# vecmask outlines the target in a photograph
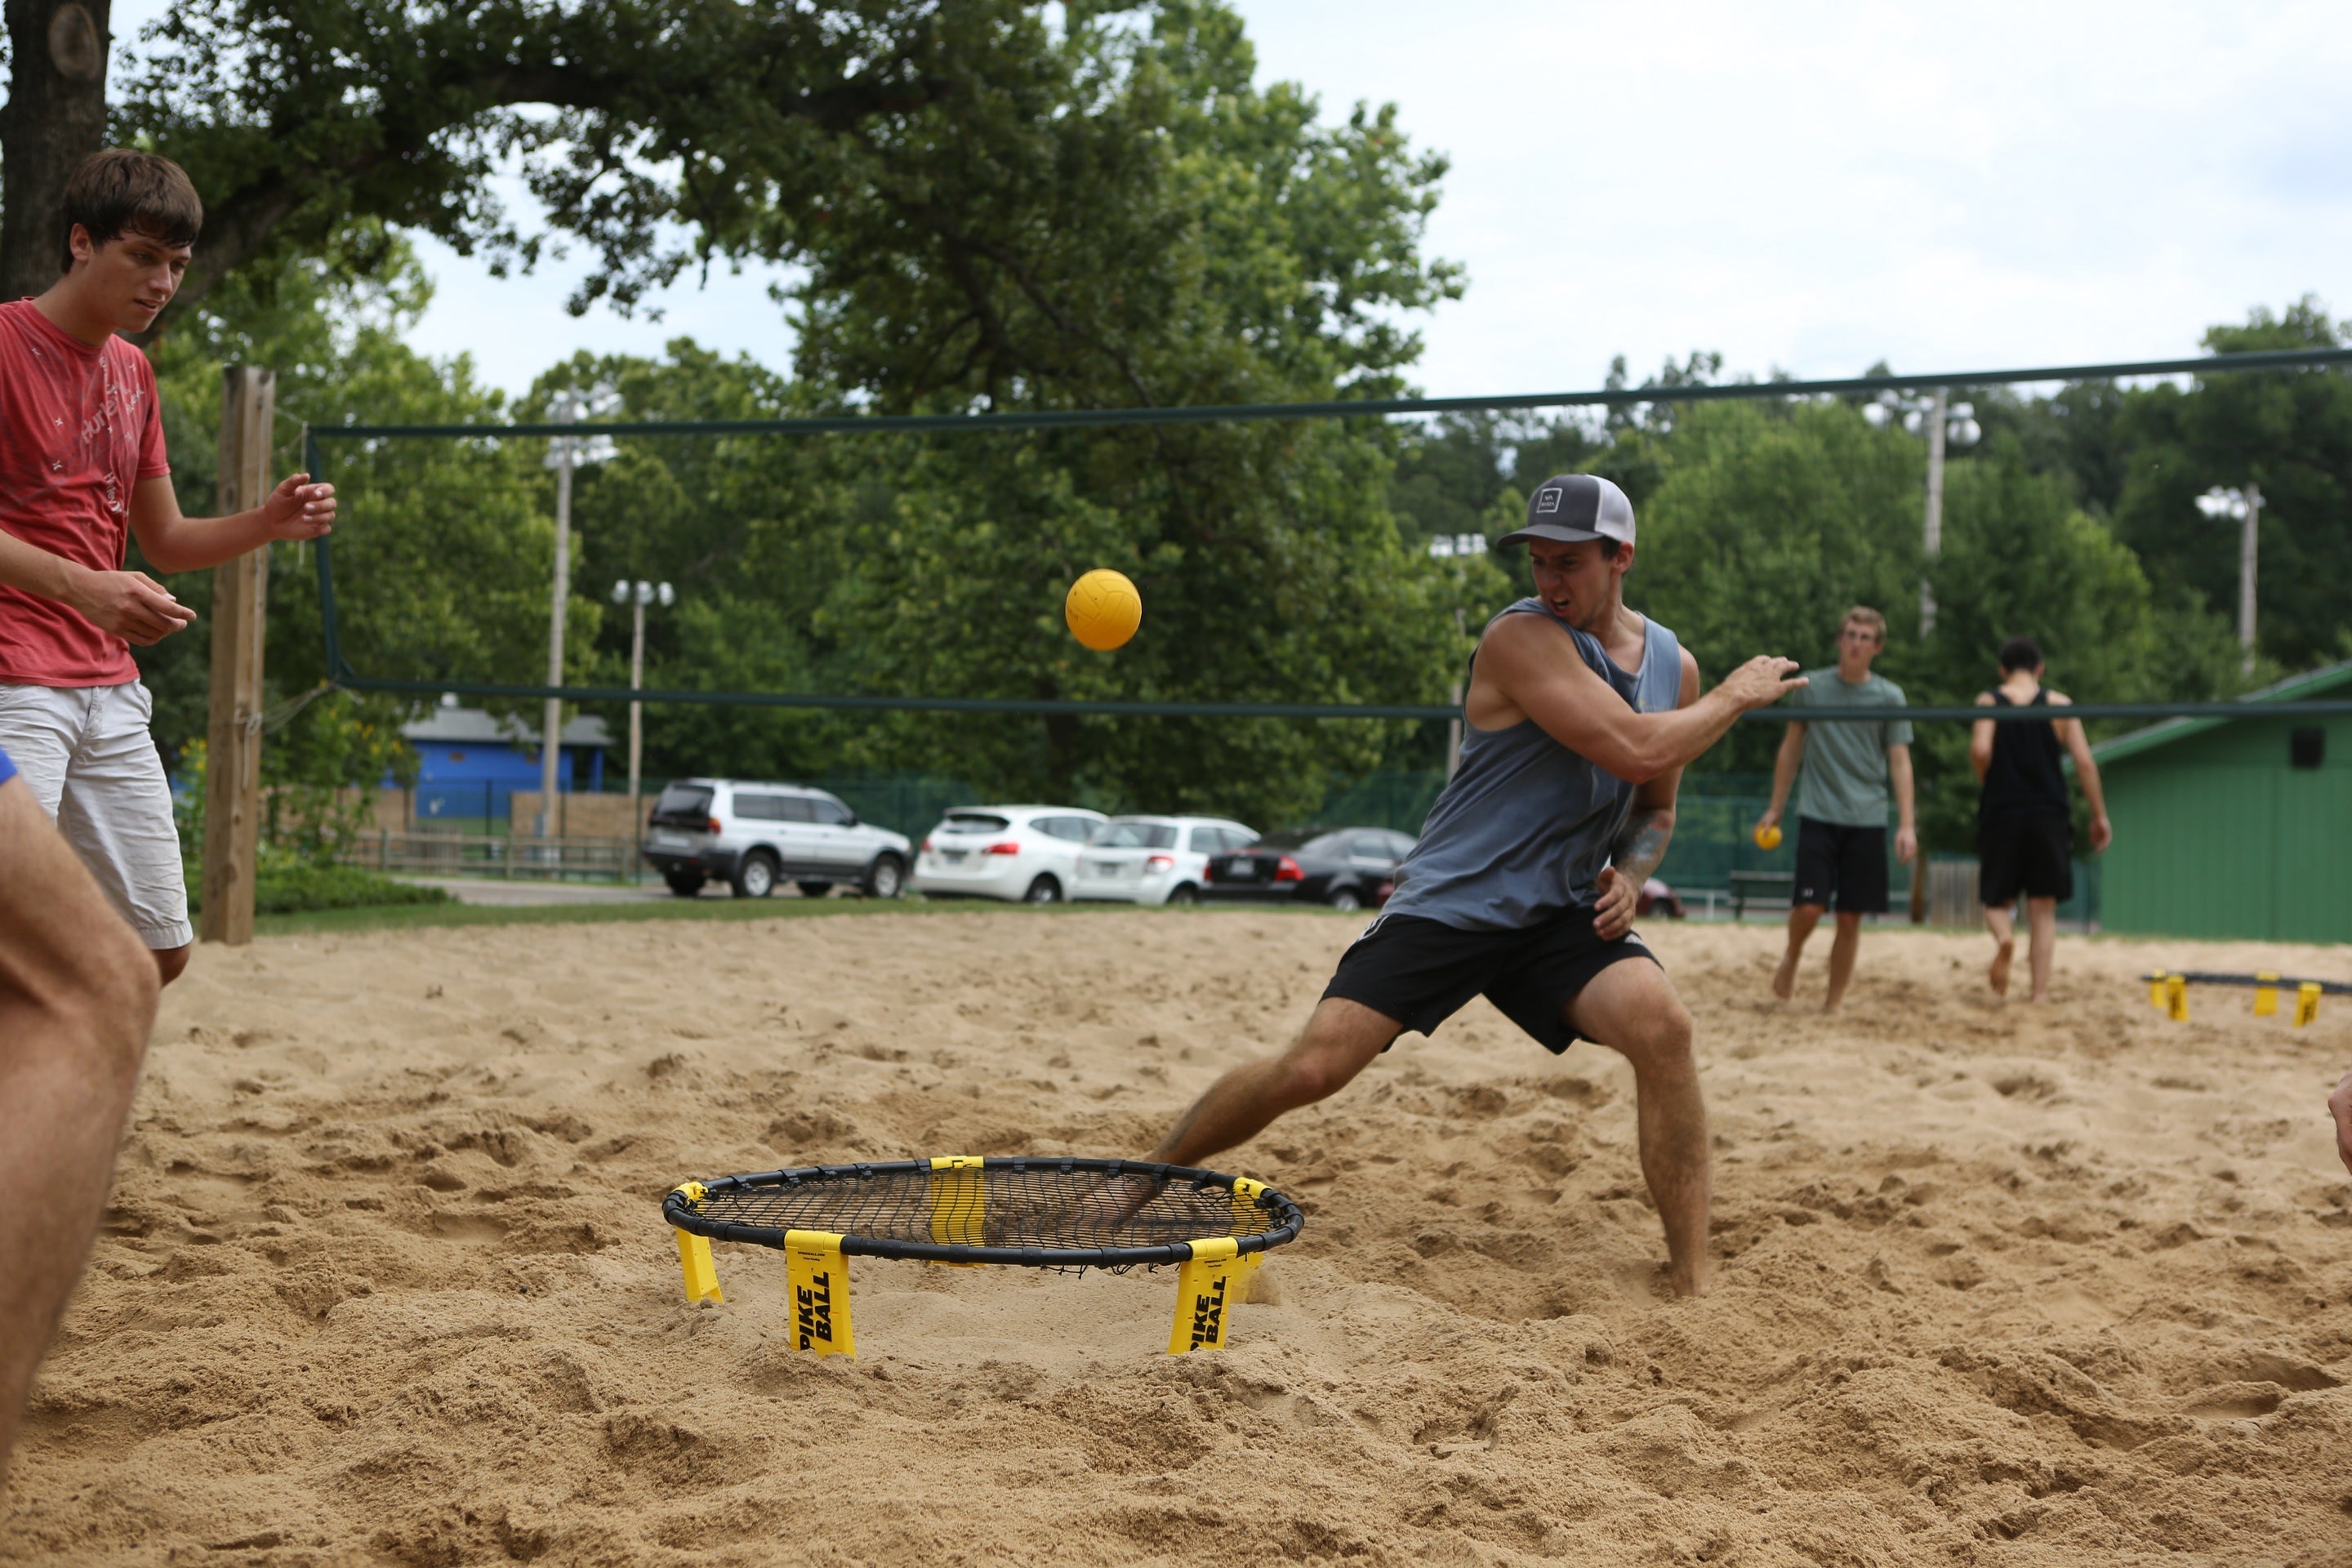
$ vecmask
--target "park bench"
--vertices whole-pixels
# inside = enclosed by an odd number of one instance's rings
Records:
[[[1786,872],[1746,871],[1734,870],[1728,873],[1730,900],[1735,922],[1741,921],[1746,904],[1751,901],[1777,900],[1780,906],[1785,908],[1793,889],[1793,874]]]

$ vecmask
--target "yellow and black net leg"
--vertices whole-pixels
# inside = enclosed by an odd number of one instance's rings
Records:
[[[1230,1325],[1230,1310],[1242,1300],[1257,1255],[1239,1258],[1236,1239],[1228,1236],[1191,1243],[1191,1258],[1181,1268],[1177,1306],[1168,1349],[1171,1354],[1224,1347]]]
[[[956,1156],[931,1157],[929,1183],[931,1240],[941,1244],[979,1246],[987,1244],[986,1189],[982,1156]],[[976,1268],[984,1266],[978,1263],[957,1263],[945,1266]]]
[[[798,1349],[823,1355],[856,1353],[851,1315],[848,1264],[839,1234],[793,1229],[787,1234],[785,1249],[793,1303],[794,1343]]]
[[[707,1301],[724,1303],[724,1296],[716,1275],[713,1254],[708,1238],[681,1230],[675,1230],[686,1293],[689,1301],[698,1304]]]
[[[709,1239],[683,1229],[674,1228],[687,1298],[691,1304],[725,1301],[716,1273],[713,1256]],[[699,1209],[708,1191],[701,1182],[688,1182],[675,1189],[674,1196],[682,1197],[688,1205]]]

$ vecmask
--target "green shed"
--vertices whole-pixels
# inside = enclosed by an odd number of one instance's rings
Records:
[[[2108,931],[2213,938],[2352,942],[2352,717],[2260,717],[2259,704],[2352,693],[2352,660],[2298,675],[2249,695],[2247,718],[2172,720],[2095,745],[2115,835],[2102,868],[2102,926]]]

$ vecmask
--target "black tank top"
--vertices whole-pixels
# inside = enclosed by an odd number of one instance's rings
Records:
[[[1996,723],[1990,761],[1980,790],[1979,819],[2030,814],[2069,815],[2070,805],[2060,761],[2063,752],[2052,721],[2014,721]],[[1998,707],[2015,706],[2007,696],[1997,689],[1990,693]],[[2031,707],[2047,707],[2047,691],[2037,691]]]

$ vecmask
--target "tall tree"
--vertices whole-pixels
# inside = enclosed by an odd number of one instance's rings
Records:
[[[2130,395],[2119,421],[2128,457],[2115,514],[2118,531],[2159,580],[2179,584],[2232,624],[2238,597],[2239,529],[2234,522],[2217,524],[2199,512],[2194,499],[2210,487],[2259,484],[2264,498],[2257,579],[2259,651],[2276,667],[2297,668],[2352,655],[2345,606],[2352,601],[2352,373],[2332,367],[2208,377],[2187,389],[2166,385]],[[2216,353],[2337,346],[2342,332],[2317,300],[2306,298],[2279,313],[2259,308],[2242,326],[2215,326],[2205,338]]]
[[[43,292],[58,278],[68,233],[62,219],[63,190],[75,166],[103,145],[107,124],[106,80],[110,47],[110,0],[6,0],[5,14],[10,47],[11,88],[8,101],[0,111],[0,300]]]

